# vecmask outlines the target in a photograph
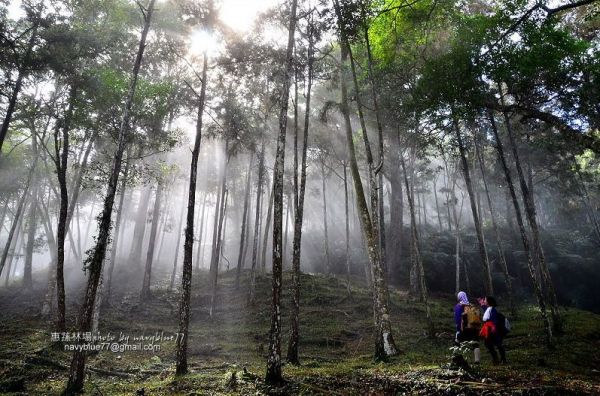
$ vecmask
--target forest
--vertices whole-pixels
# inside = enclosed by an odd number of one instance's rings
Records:
[[[0,395],[600,395],[600,2],[591,0],[0,0]]]

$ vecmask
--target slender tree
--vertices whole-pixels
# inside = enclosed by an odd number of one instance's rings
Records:
[[[190,316],[190,309],[191,287],[193,265],[194,217],[198,160],[202,135],[203,117],[205,103],[207,79],[208,58],[206,53],[204,53],[202,75],[202,84],[201,91],[198,97],[198,109],[196,127],[196,134],[192,153],[189,184],[188,191],[188,199],[185,232],[181,298],[179,312],[179,334],[177,338],[176,375],[182,375],[187,373],[188,369],[187,355],[188,335],[188,331]]]
[[[273,256],[271,324],[269,335],[269,350],[265,380],[269,383],[278,383],[282,382],[281,363],[281,299],[282,277],[282,229],[283,207],[283,187],[284,165],[285,145],[288,115],[288,107],[290,86],[293,69],[293,59],[294,39],[296,27],[296,20],[297,0],[292,0],[288,32],[288,40],[286,54],[283,84],[281,92],[281,107],[279,115],[279,130],[273,178],[273,204],[274,208],[273,227]]]
[[[146,39],[148,34],[153,13],[155,0],[150,0],[147,8],[143,10],[144,24],[136,57],[134,62],[130,85],[127,95],[118,134],[117,146],[111,168],[107,191],[103,204],[103,208],[98,221],[99,233],[95,245],[86,261],[86,268],[89,273],[85,294],[79,317],[78,326],[80,332],[87,332],[91,330],[93,311],[96,298],[96,294],[108,243],[110,234],[112,212],[122,163],[122,159],[126,146],[127,138],[129,134],[129,122],[139,73],[146,44]],[[73,355],[69,372],[69,377],[64,394],[71,395],[81,392],[84,384],[85,366],[86,355],[84,351],[76,351]]]

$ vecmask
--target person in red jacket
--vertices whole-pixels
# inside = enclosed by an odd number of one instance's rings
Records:
[[[482,302],[482,308],[484,309],[483,324],[480,334],[484,341],[485,345],[492,357],[494,365],[499,364],[498,354],[496,351],[496,347],[500,355],[500,360],[504,365],[506,362],[506,355],[503,343],[503,339],[505,335],[503,330],[505,326],[504,323],[499,323],[501,316],[498,312],[496,307],[497,305],[495,298],[491,296],[487,296]]]

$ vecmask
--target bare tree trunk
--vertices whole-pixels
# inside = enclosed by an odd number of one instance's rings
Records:
[[[541,272],[543,283],[546,289],[546,293],[549,297],[553,326],[555,332],[562,333],[563,329],[563,325],[553,282],[547,266],[544,251],[542,246],[539,228],[536,215],[536,211],[532,193],[526,182],[519,156],[510,119],[507,113],[503,112],[504,118],[515,165],[520,184],[525,211],[531,231],[535,252]]]
[[[378,163],[375,170],[377,177],[377,208],[373,207],[371,211],[378,210],[378,216],[373,215],[373,223],[378,228],[378,232],[380,255],[381,264],[386,275],[388,274],[387,264],[385,230],[383,186],[384,188],[382,168],[384,163],[384,148],[383,127],[378,103],[377,90],[373,70],[373,61],[369,37],[366,11],[364,5],[361,8],[362,25],[367,57],[367,74],[371,91],[378,134]],[[359,91],[356,85],[357,97],[359,95]],[[362,133],[366,133],[366,128]],[[356,77],[353,81],[356,83]],[[360,107],[360,101],[358,103]]]
[[[165,238],[167,233],[167,223],[169,218],[170,210],[170,205],[171,199],[169,190],[168,189],[164,200],[163,207],[161,210],[163,214],[161,222],[159,228],[160,240],[159,247],[158,251],[156,255],[156,261],[160,263],[160,258],[161,258],[164,245]]]
[[[132,245],[129,256],[129,262],[136,266],[139,266],[141,262],[142,250],[144,237],[146,230],[146,225],[148,213],[148,208],[151,196],[151,190],[150,186],[143,186],[138,204],[133,235],[132,241]]]
[[[414,236],[412,230],[413,224],[413,220],[411,216],[410,231],[411,229],[411,240],[410,244],[411,254],[411,263],[409,271],[409,296],[415,298],[420,298],[420,288],[418,276],[418,266],[414,241]],[[415,168],[415,156],[414,152],[410,152],[410,159],[409,167],[410,175],[410,184],[407,190],[407,202],[409,194],[413,204],[414,209],[415,197],[415,181],[416,177]],[[417,215],[421,212],[416,210],[415,220],[415,227],[420,227],[420,219],[417,223]],[[406,169],[403,169],[403,173],[406,173]],[[408,177],[407,173],[404,177]]]
[[[147,36],[154,7],[155,0],[149,0],[149,4],[144,14],[144,26],[140,40],[138,50],[134,64],[131,81],[125,104],[123,115],[118,135],[118,141],[102,212],[99,218],[99,233],[94,248],[86,260],[86,267],[89,272],[87,286],[78,322],[79,332],[90,332],[92,317],[97,290],[110,234],[111,217],[122,163],[122,159],[126,146],[126,138],[128,134],[129,123],[133,101]],[[82,391],[84,382],[86,355],[84,351],[78,351],[74,353],[69,372],[69,378],[64,394],[73,395]]]
[[[307,32],[308,40],[306,94],[306,98],[304,118],[303,138],[300,171],[300,178],[299,183],[296,182],[294,186],[294,203],[295,207],[293,247],[292,258],[292,275],[291,322],[290,336],[288,345],[287,358],[288,362],[293,365],[299,365],[299,342],[300,338],[299,333],[300,294],[301,254],[302,230],[304,216],[304,207],[306,187],[306,176],[309,126],[310,120],[311,98],[313,80],[314,50],[312,16],[311,16],[308,23]],[[296,130],[294,151],[295,157],[295,177],[297,182],[297,130]]]
[[[8,210],[9,204],[11,200],[12,196],[12,194],[8,194],[5,199],[2,211],[2,213],[0,216],[0,233],[1,233],[4,226],[5,221]]]
[[[40,212],[49,248],[51,259],[48,271],[48,280],[44,300],[42,304],[41,315],[44,317],[48,317],[54,314],[54,303],[56,300],[56,260],[57,248],[48,211],[47,207],[42,200],[39,201],[40,207],[39,213]]]
[[[216,193],[216,197],[217,199],[215,205],[213,221],[212,241],[211,246],[211,258],[209,266],[209,276],[212,280],[212,275],[214,268],[214,263],[216,258],[217,252],[217,240],[219,224],[219,221],[222,203],[222,199],[225,193],[223,185],[224,183],[224,173],[221,173],[219,187]]]
[[[97,333],[99,328],[100,310],[101,309],[104,292],[104,270],[105,264],[103,267],[100,278],[97,292],[96,297],[94,304],[94,308],[92,318],[91,333]]]
[[[190,311],[191,286],[193,266],[192,260],[193,256],[195,196],[196,192],[198,157],[199,157],[203,120],[202,116],[204,111],[207,80],[207,56],[205,52],[203,61],[202,80],[202,86],[199,98],[195,141],[191,160],[187,210],[184,249],[182,280],[182,289],[179,313],[179,333],[176,342],[177,353],[176,356],[176,375],[182,375],[187,373],[188,369],[187,354],[188,334]]]
[[[484,284],[485,290],[488,295],[493,295],[493,287],[489,261],[482,228],[479,216],[477,210],[477,206],[468,163],[466,155],[466,151],[463,140],[458,121],[453,111],[452,116],[452,120],[458,144],[462,165],[463,174],[471,206],[473,218],[477,236],[480,256],[483,272]]]
[[[203,245],[204,229],[206,209],[207,205],[208,195],[206,192],[204,196],[201,213],[199,227],[200,228],[198,238],[198,246],[196,250],[196,263],[195,267],[199,270],[200,268],[200,264],[202,260],[202,254],[201,256]]]
[[[228,194],[227,183],[227,175],[229,163],[229,156],[228,152],[229,148],[229,143],[227,139],[225,142],[225,153],[226,157],[221,174],[220,197],[217,202],[218,202],[215,215],[216,226],[214,230],[213,241],[213,246],[210,267],[210,277],[212,288],[211,300],[209,313],[211,317],[214,306],[214,300],[216,296],[217,282],[221,252],[223,233],[223,227]]]
[[[9,286],[9,280],[14,278],[16,270],[17,269],[23,247],[23,243],[25,236],[25,226],[23,216],[19,221],[19,228],[18,233],[12,246],[12,251],[10,259],[8,261],[8,267],[6,272],[5,287]]]
[[[268,238],[270,230],[271,220],[273,215],[274,201],[274,189],[271,189],[269,196],[267,215],[265,222],[265,226],[262,246],[261,259],[261,273],[266,273],[266,252],[268,244]]]
[[[282,278],[282,226],[283,204],[283,187],[285,144],[287,127],[287,118],[290,84],[293,67],[293,60],[294,38],[296,27],[296,18],[297,0],[292,0],[288,34],[288,40],[285,64],[285,74],[281,94],[281,107],[279,115],[279,131],[273,177],[273,199],[274,203],[273,238],[272,291],[271,324],[269,335],[269,351],[265,379],[267,383],[282,383],[281,360],[281,300]]]
[[[250,160],[249,167],[247,172],[245,190],[244,200],[244,204],[242,216],[242,221],[240,235],[240,244],[238,254],[238,259],[236,271],[235,286],[236,289],[239,289],[242,266],[244,257],[244,253],[246,236],[246,231],[248,219],[248,211],[250,199],[250,195],[252,175],[252,171],[254,164],[254,152],[250,152]]]
[[[76,175],[70,189],[71,191],[71,196],[69,199],[69,205],[67,213],[66,227],[69,231],[71,222],[76,206],[77,205],[83,179],[83,175],[84,171],[87,166],[89,160],[89,156],[91,152],[94,145],[96,139],[99,133],[99,129],[94,129],[94,131],[90,137],[89,141],[84,153],[83,158],[80,164]]]
[[[436,185],[437,179],[437,174],[433,179],[433,189],[435,201],[436,211],[438,220],[439,228],[440,233],[443,232],[443,228],[441,216],[441,211],[439,205],[437,191],[437,183]]]
[[[483,155],[476,139],[475,143],[476,155],[480,169],[483,183],[493,231],[496,241],[498,257],[500,262],[500,266],[503,272],[509,300],[509,305],[512,316],[516,316],[516,308],[514,302],[512,284],[509,272],[499,231],[497,225],[495,212],[490,195],[486,176],[486,172],[483,159]]]
[[[37,228],[37,209],[38,191],[37,186],[34,186],[32,194],[27,226],[27,240],[25,250],[25,257],[23,273],[23,288],[30,291],[33,287],[32,274],[32,262],[34,245],[36,228]]]
[[[285,213],[285,222],[283,242],[284,243],[283,250],[283,268],[287,267],[286,266],[287,260],[288,233],[289,225],[289,220],[291,216],[292,206],[291,197],[288,195],[286,195],[287,199],[286,198]]]
[[[173,265],[173,269],[171,274],[170,281],[169,289],[173,289],[174,285],[176,272],[177,268],[177,263],[179,255],[179,247],[180,249],[182,231],[181,228],[183,221],[183,215],[185,207],[184,205],[181,205],[179,219],[175,231],[177,234],[177,240],[175,248],[174,260]],[[187,196],[187,190],[184,186],[184,192],[183,197]],[[199,245],[201,245],[202,240],[199,240]],[[206,195],[205,200],[206,202]]]
[[[12,223],[0,261],[0,275],[2,274],[4,267],[6,263],[9,251],[14,238],[17,231],[17,228],[20,223],[22,213],[24,210],[25,203],[26,203],[28,194],[32,181],[39,156],[36,156],[32,165],[29,171],[26,183],[23,192],[16,209],[13,219]]]
[[[258,179],[256,202],[254,227],[253,248],[252,257],[249,302],[250,304],[254,304],[256,270],[258,253],[258,243],[260,236],[261,205],[263,190],[263,185],[265,168],[264,164],[265,156],[265,146],[264,137],[262,137],[261,150],[259,154]]]
[[[403,227],[403,193],[402,184],[397,173],[393,171],[390,175],[391,196],[390,199],[390,220],[389,245],[388,274],[397,273],[401,267],[402,263]]]
[[[148,247],[147,251],[145,268],[140,298],[145,299],[151,297],[150,289],[152,269],[154,254],[154,250],[156,243],[157,230],[161,215],[160,211],[161,207],[161,201],[164,185],[164,181],[159,178],[157,185],[153,209],[153,215],[151,227]]]
[[[211,275],[212,291],[209,312],[209,317],[213,315],[214,308],[217,290],[218,282],[219,265],[222,254],[222,249],[224,234],[224,228],[227,205],[228,197],[228,190],[226,186],[226,176],[223,176],[221,206],[219,216],[219,221],[217,233],[217,243],[214,251],[215,255],[214,260],[214,264],[212,264],[210,269]]]
[[[373,301],[375,330],[374,334],[375,348],[375,359],[386,359],[390,356],[398,354],[398,350],[393,339],[388,307],[386,278],[381,265],[380,254],[378,243],[378,234],[370,216],[359,171],[352,134],[347,90],[344,69],[348,56],[348,45],[338,0],[335,0],[334,5],[342,37],[340,41],[342,49],[340,72],[341,98],[341,106],[344,119],[346,139],[348,146],[350,168],[354,184],[356,201],[362,230],[367,249],[373,281]],[[377,195],[376,189],[370,196]],[[375,205],[374,216],[378,213]],[[362,134],[366,136],[366,131]]]
[[[323,211],[324,240],[325,256],[325,272],[328,276],[330,273],[330,262],[329,247],[328,232],[327,209],[326,188],[325,175],[325,171],[324,164],[322,161],[321,165],[322,187]],[[324,159],[321,160],[324,161]]]
[[[420,252],[420,245],[417,226],[416,225],[414,201],[412,197],[408,193],[408,204],[411,217],[411,224],[413,244],[413,249],[418,270],[419,286],[421,299],[425,305],[428,328],[428,333],[429,337],[435,337],[435,331],[428,300],[428,292],[426,284],[423,262]],[[408,192],[409,188],[409,185],[404,158],[402,154],[400,154],[400,160],[404,176],[405,186]]]
[[[349,204],[348,189],[347,166],[344,162],[343,172],[344,178],[344,197],[345,219],[345,252],[346,270],[347,292],[349,296],[351,296],[350,275],[350,239],[349,216]]]
[[[57,230],[57,292],[57,304],[58,308],[57,327],[58,331],[65,331],[66,327],[65,320],[65,289],[64,280],[65,238],[67,231],[67,227],[68,203],[69,199],[67,187],[67,168],[69,148],[69,131],[75,103],[77,95],[77,88],[72,84],[69,95],[69,104],[62,125],[58,121],[54,136],[56,155],[55,161],[60,191],[60,205]],[[62,127],[62,145],[59,147],[59,128]]]
[[[462,247],[461,240],[461,227],[460,227],[462,215],[464,200],[464,195],[461,191],[461,203],[459,212],[457,214],[456,207],[456,201],[453,202],[453,215],[455,227],[456,252],[455,257],[456,270],[455,283],[455,294],[458,294],[460,290],[460,274],[461,252]],[[454,179],[452,189],[452,195],[455,196],[456,183],[456,179]],[[468,275],[465,270],[465,280]]]
[[[537,279],[536,272],[531,255],[529,242],[526,229],[522,217],[520,207],[513,182],[511,173],[507,163],[502,142],[500,138],[493,113],[490,112],[489,118],[491,123],[492,129],[496,143],[496,147],[500,161],[507,183],[514,208],[523,248],[527,258],[527,263],[530,276],[541,314],[542,321],[544,326],[547,346],[552,346],[552,331],[546,309],[546,304],[541,287]]]
[[[32,263],[36,229],[37,229],[37,214],[38,206],[37,202],[39,197],[39,192],[37,184],[36,186],[37,179],[34,174],[33,184],[34,184],[31,196],[31,203],[28,218],[27,241],[25,252],[25,257],[23,273],[23,288],[30,291],[33,287],[32,274]],[[34,136],[32,139],[32,151],[35,156],[39,155],[37,147],[37,140]]]
[[[17,219],[16,215],[13,221],[13,225],[16,225],[17,228],[15,229],[14,236],[11,240],[10,244],[7,242],[4,253],[8,255],[10,250],[10,256],[7,260],[7,266],[5,282],[5,286],[8,286],[11,273],[13,260],[17,253],[20,248],[21,247],[17,248],[18,242],[20,242],[22,238],[22,232],[23,216],[20,215]],[[26,207],[22,209],[25,211]]]
[[[107,302],[110,302],[111,296],[111,290],[113,273],[119,244],[120,234],[120,230],[122,219],[124,200],[128,177],[131,164],[131,156],[128,149],[127,154],[126,165],[121,183],[118,207],[115,223],[114,241],[112,241],[110,263],[108,274],[108,280],[106,286],[106,298]],[[102,280],[104,283],[103,277]]]
[[[440,151],[444,165],[444,181],[446,200],[446,205],[448,220],[448,230],[452,233],[452,219],[450,209],[450,174],[448,165],[448,161],[444,152],[443,145],[439,145]]]

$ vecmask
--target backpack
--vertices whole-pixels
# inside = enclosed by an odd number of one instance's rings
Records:
[[[478,307],[471,304],[467,304],[469,305],[465,305],[464,310],[462,315],[463,317],[463,329],[474,329],[478,330],[481,326],[482,321],[481,320],[481,313]]]
[[[498,331],[500,335],[505,336],[511,331],[511,325],[509,321],[502,313],[498,312],[497,313],[497,331]]]

